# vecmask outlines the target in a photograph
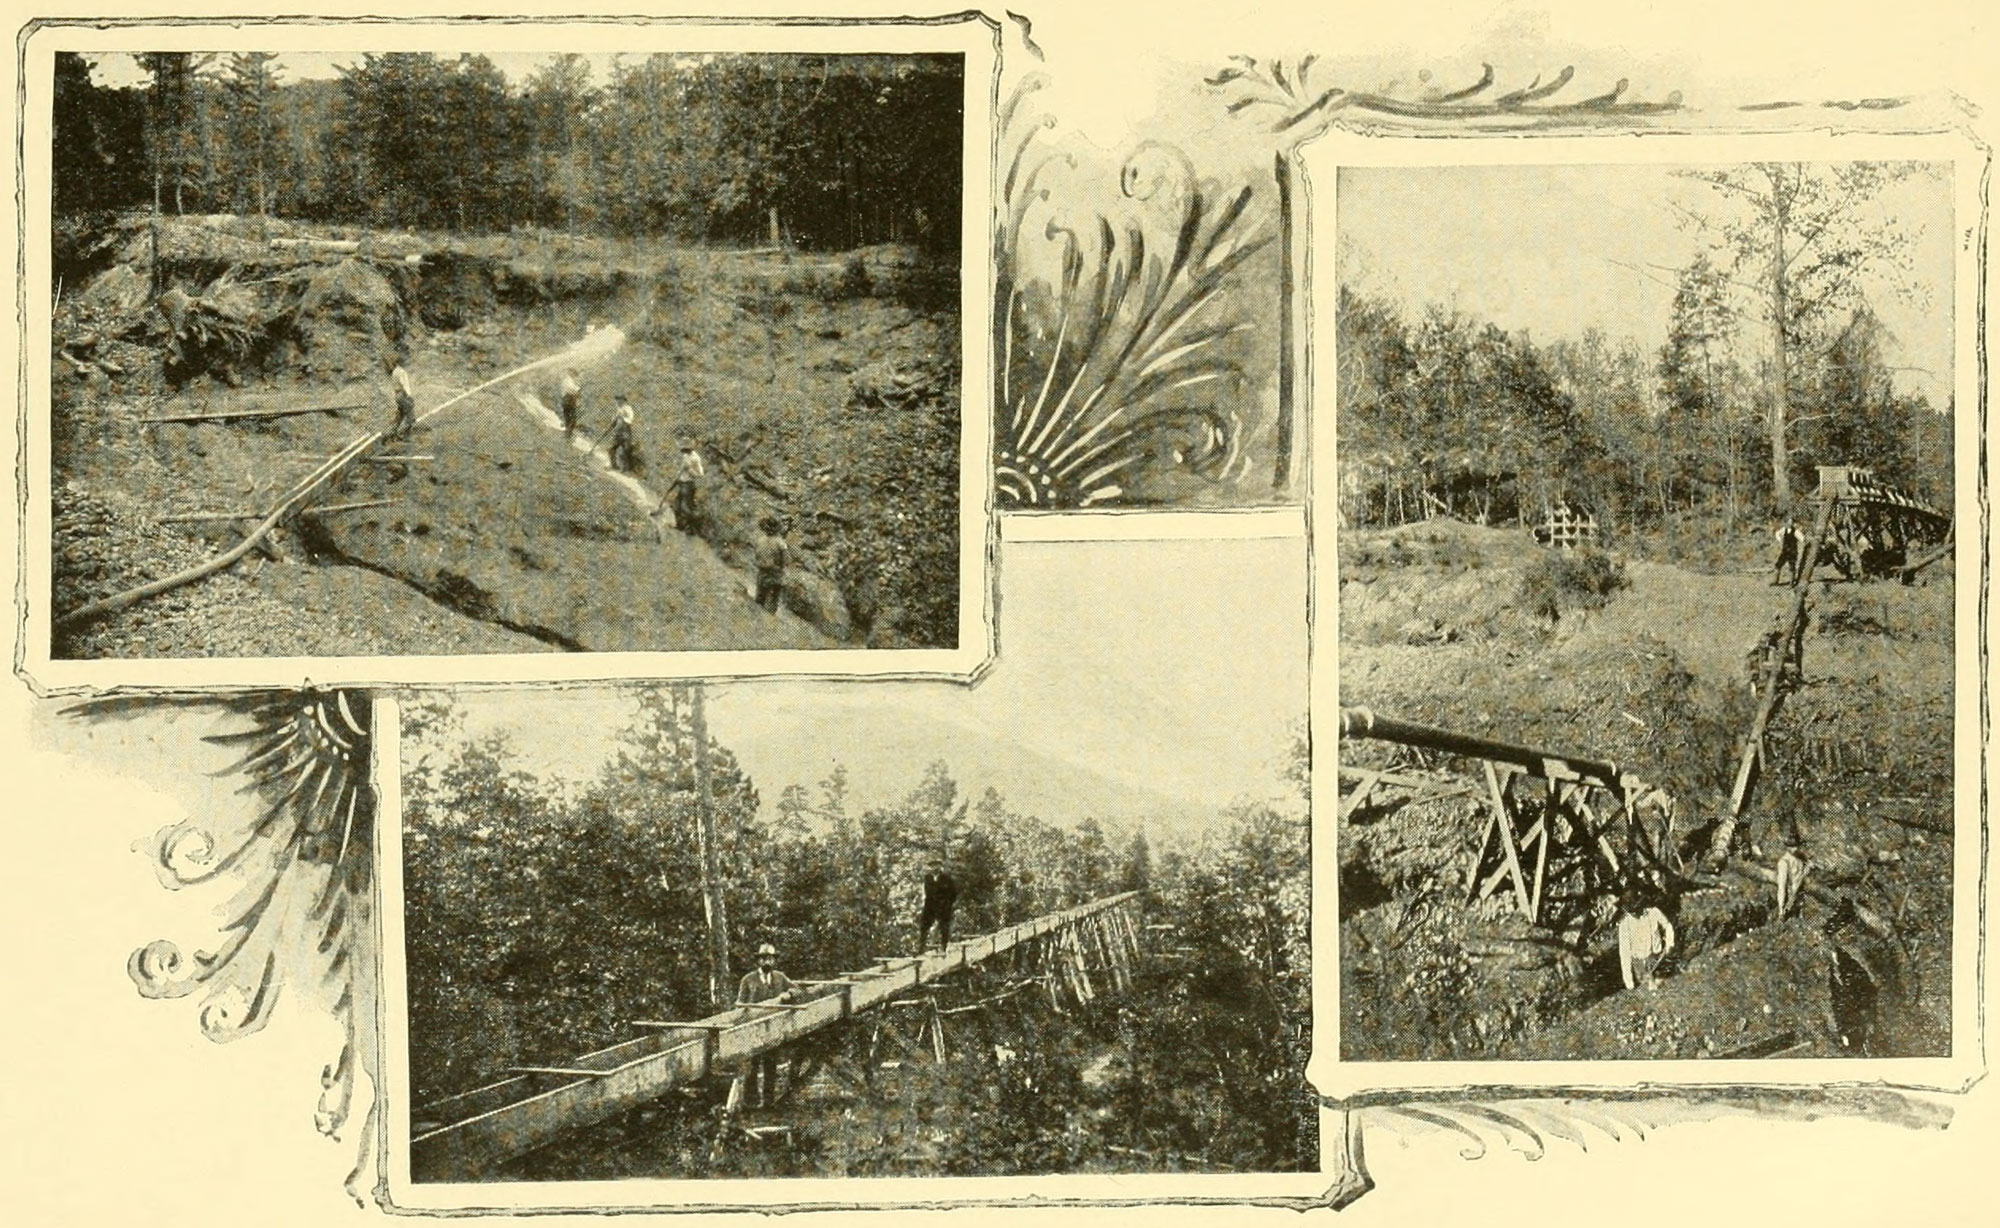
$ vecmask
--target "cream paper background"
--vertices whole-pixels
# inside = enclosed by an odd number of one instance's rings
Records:
[[[321,1069],[341,1040],[331,1022],[288,1001],[264,1033],[221,1048],[195,1028],[195,1003],[143,1001],[125,974],[125,956],[149,937],[200,933],[208,902],[164,893],[131,843],[208,802],[196,786],[158,791],[35,749],[28,689],[12,678],[0,703],[0,737],[14,801],[5,814],[10,881],[0,895],[13,967],[1,1025],[0,1160],[8,1222],[27,1224],[351,1225],[382,1212],[356,1208],[340,1185],[353,1160],[352,1137],[329,1143],[310,1126]],[[1155,111],[1162,81],[1178,90],[1227,54],[1366,56],[1406,81],[1423,65],[1482,57],[1527,75],[1575,62],[1581,82],[1629,77],[1651,97],[1679,88],[1690,103],[1956,93],[1992,110],[2000,43],[1982,3],[1786,4],[1697,0],[1630,14],[1615,6],[1481,3],[1199,5],[1114,2],[1031,13],[1063,120],[1116,147]],[[1948,1130],[1916,1130],[1861,1120],[1777,1121],[1744,1114],[1663,1127],[1617,1144],[1593,1131],[1588,1151],[1556,1140],[1533,1162],[1500,1146],[1470,1162],[1453,1136],[1370,1129],[1366,1162],[1378,1188],[1339,1215],[1352,1224],[1602,1222],[1992,1223],[2000,1100],[1989,1076],[1949,1102],[1956,1113]],[[983,1223],[998,1214],[1033,1223],[1096,1223],[1141,1214],[1158,1223],[1292,1223],[1293,1211],[1156,1206],[1145,1210],[934,1211],[882,1213],[883,1222]],[[1994,963],[1986,952],[1981,1025],[1993,1005]],[[1146,1198],[1157,1179],[1121,1178],[1121,1195]],[[1320,951],[1321,994],[1331,994],[1329,951]],[[15,521],[5,527],[7,558],[18,558]],[[242,4],[232,14],[283,9]],[[803,11],[802,0],[765,13]],[[1187,536],[1207,530],[1183,517]]]

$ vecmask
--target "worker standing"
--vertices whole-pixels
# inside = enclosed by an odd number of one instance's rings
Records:
[[[939,949],[943,950],[951,941],[952,918],[958,893],[957,883],[938,860],[932,860],[923,885],[923,904],[919,920],[920,930],[920,949],[928,949],[928,936],[933,924],[938,927],[940,938]]]
[[[755,568],[755,600],[761,607],[774,614],[778,611],[782,595],[784,575],[789,558],[789,548],[782,534],[782,524],[775,516],[766,516],[759,521],[759,533],[753,540],[753,556]]]
[[[632,473],[636,467],[634,432],[635,412],[627,397],[621,393],[617,399],[618,403],[614,419],[610,429],[609,464],[613,471],[621,473]]]
[[[702,459],[691,438],[684,436],[679,441],[679,457],[671,492],[676,526],[683,533],[692,535],[695,531],[697,512],[697,490],[705,475],[705,469]]]
[[[758,946],[757,968],[742,978],[737,997],[737,1005],[789,1001],[794,989],[793,982],[776,968],[776,952],[773,944],[766,942]],[[752,1058],[745,1072],[750,1085],[746,1089],[746,1098],[754,1098],[757,1107],[762,1107],[776,1100],[779,1058],[774,1050]]]
[[[1657,966],[1675,946],[1674,927],[1657,905],[1647,905],[1634,894],[1622,902],[1617,931],[1621,971],[1626,989],[1651,990]]]
[[[1795,585],[1802,565],[1801,550],[1801,538],[1794,520],[1788,519],[1774,534],[1778,544],[1778,555],[1774,565],[1773,586]]]
[[[561,418],[566,440],[573,440],[580,414],[581,398],[581,387],[574,367],[566,369],[560,387],[560,406]]]
[[[413,433],[416,424],[415,413],[415,399],[411,378],[405,366],[407,357],[400,349],[393,354],[384,356],[383,362],[388,374],[397,414],[394,425],[389,434],[390,439],[403,439]]]

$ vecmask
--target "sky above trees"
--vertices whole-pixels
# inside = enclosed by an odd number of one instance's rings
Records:
[[[1001,660],[976,687],[944,682],[902,684],[768,682],[715,686],[708,705],[711,733],[737,755],[769,808],[787,784],[813,785],[839,761],[848,768],[856,808],[889,803],[916,786],[929,762],[944,759],[969,797],[996,786],[1014,807],[1050,820],[1159,817],[1167,802],[1181,802],[1180,820],[1211,814],[1234,800],[1285,795],[1285,755],[1306,712],[1305,573],[1301,541],[1274,539],[1227,543],[1228,568],[1217,567],[1218,542],[1012,543],[1006,549],[1007,607]],[[533,698],[467,693],[461,697],[467,739],[504,730],[527,771],[579,780],[595,775],[633,711],[629,694],[577,689]]]
[[[1667,333],[1678,271],[1710,244],[1686,220],[1713,205],[1714,191],[1677,173],[1694,168],[1658,164],[1596,165],[1344,168],[1338,188],[1338,275],[1343,285],[1395,303],[1413,317],[1432,305],[1454,308],[1511,332],[1526,330],[1539,343],[1578,338],[1587,328],[1655,350]],[[1862,293],[1894,337],[1897,389],[1922,395],[1940,409],[1949,401],[1953,353],[1950,305],[1954,273],[1952,193],[1949,167],[1897,182],[1856,217],[1864,223],[1892,219],[1911,236],[1909,269],[1900,287],[1875,274],[1866,275]],[[1759,336],[1753,326],[1745,338],[1754,346]]]

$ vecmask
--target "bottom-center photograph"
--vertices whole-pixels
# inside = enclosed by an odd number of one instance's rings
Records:
[[[980,683],[773,681],[407,695],[401,700],[402,834],[411,1174],[417,1182],[1317,1171],[1317,1100],[1303,1078],[1312,1038],[1303,544],[1277,540],[1227,543],[1245,563],[1212,600],[1174,592],[1175,618],[1153,625],[1138,613],[1187,574],[1175,553],[1213,562],[1217,542],[1010,546],[1008,575],[1010,606],[1002,657]]]

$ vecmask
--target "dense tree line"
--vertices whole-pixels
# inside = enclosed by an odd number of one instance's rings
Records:
[[[483,55],[365,54],[336,80],[287,81],[271,54],[150,53],[138,57],[151,82],[135,90],[97,87],[82,56],[58,52],[55,77],[54,196],[57,212],[132,207],[158,198],[166,210],[270,215],[377,226],[480,231],[535,225],[723,244],[781,240],[824,250],[906,241],[946,251],[957,245],[962,149],[962,56],[658,55],[615,62],[608,81],[596,82],[583,56],[557,55],[516,84]]]
[[[961,885],[956,932],[971,935],[1122,890],[1145,890],[1147,921],[1166,924],[1167,964],[1150,961],[1134,989],[1066,1020],[1029,1010],[1032,994],[985,1022],[1021,1060],[1001,1077],[990,1049],[965,1041],[947,1075],[981,1111],[965,1121],[949,1166],[1030,1172],[1077,1163],[1075,1132],[1050,1122],[1102,1118],[1087,1146],[1101,1161],[1107,1143],[1227,1155],[1230,1166],[1296,1168],[1316,1162],[1315,1105],[1301,1073],[1310,1047],[1309,864],[1303,807],[1240,806],[1208,835],[1155,852],[1140,828],[1088,819],[1065,827],[1013,810],[995,789],[966,798],[944,763],[936,764],[894,805],[856,807],[840,767],[813,786],[787,785],[764,814],[757,789],[724,745],[712,741],[707,752],[733,972],[746,971],[757,943],[773,940],[793,977],[826,977],[914,947],[922,875],[938,856]],[[504,738],[463,739],[449,705],[415,705],[405,714],[412,745],[436,747],[406,770],[404,839],[413,1085],[419,1104],[477,1085],[506,1064],[559,1062],[631,1035],[631,1018],[697,1018],[710,1008],[691,714],[684,691],[648,691],[601,773],[585,785],[557,786],[524,772]],[[1118,1051],[1114,1077],[1091,1114],[1077,1106],[1084,1048]],[[1013,1096],[1011,1083],[1027,1072],[1059,1073],[1071,1095]]]
[[[1736,521],[1786,509],[1814,486],[1813,466],[1852,464],[1943,506],[1951,500],[1951,407],[1897,390],[1889,357],[1893,345],[1868,296],[1924,297],[1908,277],[1914,237],[1881,202],[1892,185],[1936,173],[1922,163],[1760,163],[1681,171],[1705,196],[1682,220],[1704,246],[1674,275],[1670,324],[1657,345],[1613,344],[1598,330],[1546,344],[1436,306],[1408,319],[1393,304],[1342,286],[1338,313],[1342,511],[1354,522],[1395,523],[1439,513],[1479,520],[1536,519],[1558,499],[1584,503],[1617,525],[1644,526],[1692,514]]]
[[[1767,463],[1772,390],[1769,360],[1747,359],[1734,340],[1737,317],[1718,306],[1719,269],[1700,259],[1680,275],[1669,334],[1655,351],[1596,332],[1547,343],[1436,307],[1409,319],[1392,303],[1342,287],[1338,312],[1342,513],[1354,524],[1395,524],[1441,513],[1484,523],[1538,520],[1557,499],[1579,503],[1619,528],[1645,528],[1690,515],[1738,521],[1761,517],[1791,494],[1813,489],[1815,464],[1870,465],[1881,479],[1948,508],[1951,496],[1951,411],[1894,386],[1886,329],[1863,302],[1817,345],[1793,350],[1786,380],[1784,491]]]

